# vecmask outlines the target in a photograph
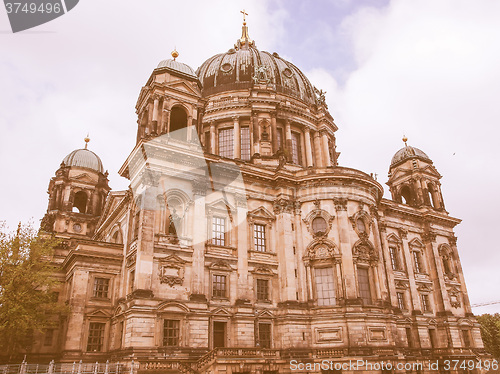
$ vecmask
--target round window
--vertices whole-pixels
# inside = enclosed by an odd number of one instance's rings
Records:
[[[366,232],[366,226],[364,220],[362,218],[358,218],[356,222],[357,228],[357,230],[361,233]]]
[[[314,235],[323,235],[326,233],[327,229],[327,224],[326,220],[322,217],[317,217],[313,219],[312,224],[312,228]]]
[[[224,63],[221,67],[221,69],[222,71],[227,73],[227,72],[231,71],[232,67],[232,65],[228,63]]]
[[[291,70],[288,68],[287,68],[283,70],[283,73],[286,77],[291,78],[293,74]]]

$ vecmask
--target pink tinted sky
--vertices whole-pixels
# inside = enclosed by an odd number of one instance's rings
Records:
[[[385,183],[391,157],[402,145],[402,134],[409,136],[409,144],[419,147],[428,154],[441,174],[445,201],[449,213],[464,220],[457,228],[458,244],[471,300],[475,303],[500,300],[499,246],[497,241],[500,176],[496,169],[499,159],[497,149],[500,85],[500,3],[492,0],[356,1],[352,0],[310,1],[159,1],[82,0],[70,13],[47,24],[16,34],[11,33],[6,13],[0,10],[0,153],[2,182],[0,186],[0,217],[13,227],[30,219],[37,223],[46,210],[48,183],[65,154],[83,145],[83,138],[89,131],[92,138],[90,148],[98,153],[109,172],[112,189],[125,189],[128,183],[116,174],[135,142],[136,120],[134,107],[140,89],[158,62],[168,56],[175,45],[180,53],[179,60],[196,68],[207,58],[232,47],[241,30],[241,9],[247,9],[250,34],[260,49],[278,53],[302,69],[316,86],[327,91],[327,102],[339,128],[337,135],[341,165],[377,173],[379,182]],[[500,312],[500,303],[492,306],[474,309],[475,313]]]

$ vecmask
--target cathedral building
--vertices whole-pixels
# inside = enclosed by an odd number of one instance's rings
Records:
[[[449,215],[445,207],[438,170],[426,153],[405,143],[388,164],[391,199],[383,198],[383,187],[368,173],[339,165],[335,134],[337,127],[325,101],[324,92],[315,88],[297,67],[276,54],[258,50],[244,22],[240,39],[226,52],[210,57],[196,71],[177,60],[179,54],[160,62],[140,91],[136,106],[138,120],[136,145],[118,172],[131,183],[128,190],[111,192],[101,159],[86,146],[66,156],[50,182],[48,210],[42,222],[42,230],[54,233],[64,241],[55,254],[60,282],[59,302],[69,304],[71,313],[36,339],[31,354],[67,362],[134,362],[137,372],[186,373],[292,373],[309,364],[327,360],[339,363],[362,359],[372,363],[389,362],[395,366],[382,372],[402,373],[432,371],[396,368],[395,364],[452,359],[474,360],[484,352],[478,323],[472,314],[453,230],[460,220]],[[349,368],[315,366],[309,373],[352,373]],[[365,373],[381,373],[381,369],[365,369]]]

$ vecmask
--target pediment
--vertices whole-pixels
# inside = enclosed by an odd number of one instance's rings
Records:
[[[181,303],[177,302],[168,301],[160,304],[157,309],[159,312],[178,313],[188,313],[191,311],[188,307]]]
[[[259,318],[274,318],[274,316],[272,312],[268,310],[265,310],[261,311],[258,315]]]
[[[275,218],[275,216],[268,210],[264,207],[262,206],[252,211],[247,213],[249,217],[262,218],[268,220],[274,220]]]
[[[220,198],[210,203],[206,204],[207,209],[219,210],[222,211],[227,212],[228,207],[230,211],[235,211],[235,207],[229,203],[226,199],[222,198]]]
[[[200,92],[197,90],[190,84],[183,80],[176,80],[172,82],[170,82],[165,84],[166,89],[173,89],[195,95],[200,95]]]
[[[228,263],[222,260],[217,260],[208,266],[210,270],[211,269],[214,270],[219,270],[232,271],[233,269]]]
[[[111,317],[111,314],[105,310],[97,309],[87,314],[87,316],[92,317],[103,317],[107,318]]]
[[[425,246],[422,241],[418,238],[414,238],[408,243],[410,247],[413,247],[424,248]]]
[[[387,234],[387,241],[390,242],[402,243],[402,240],[396,234],[392,233],[391,232],[388,236]]]
[[[434,176],[438,178],[438,179],[442,177],[441,176],[439,172],[437,170],[433,165],[426,165],[426,166],[422,168],[422,171],[426,173]]]
[[[97,183],[97,180],[93,179],[88,173],[83,173],[72,177],[71,179],[74,180],[76,180],[80,182],[85,182],[95,184]]]
[[[220,316],[229,317],[232,315],[229,311],[222,307],[220,307],[212,311],[212,315],[216,316]]]
[[[184,264],[188,261],[186,261],[176,255],[170,255],[164,258],[159,258],[159,262],[160,262],[163,264]]]

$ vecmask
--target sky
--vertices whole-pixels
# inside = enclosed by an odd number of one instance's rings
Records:
[[[443,177],[441,181],[446,207],[450,214],[463,220],[456,230],[459,251],[472,304],[500,300],[500,253],[497,235],[500,206],[500,179],[498,146],[500,107],[500,2],[493,0],[319,0],[185,1],[147,0],[83,0],[67,14],[49,23],[15,34],[11,32],[6,12],[0,9],[0,216],[13,229],[19,221],[38,224],[47,209],[47,186],[62,160],[72,150],[83,147],[85,134],[90,133],[90,149],[100,155],[114,191],[127,188],[129,183],[116,173],[134,146],[136,135],[135,105],[140,90],[159,61],[168,58],[175,47],[180,54],[178,60],[196,69],[205,60],[232,47],[241,34],[242,9],[247,10],[249,33],[259,49],[277,53],[301,69],[316,87],[327,91],[327,103],[339,129],[336,135],[341,165],[376,174],[388,197],[387,174],[391,158],[403,145],[401,139],[405,134],[409,139],[408,144],[419,148],[428,154]],[[500,304],[472,309],[476,314],[500,312]]]

